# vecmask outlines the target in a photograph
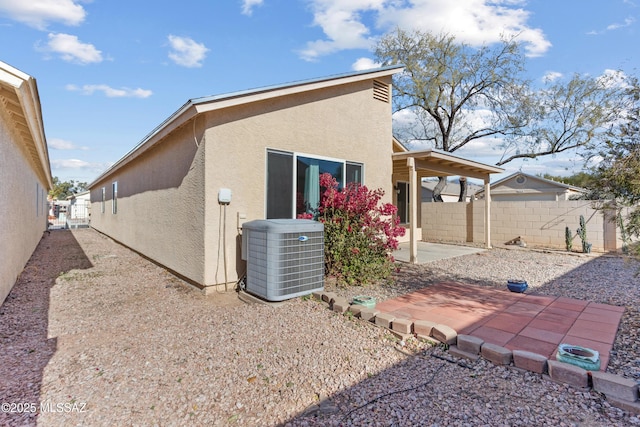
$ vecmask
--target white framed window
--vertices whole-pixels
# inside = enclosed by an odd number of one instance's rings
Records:
[[[106,197],[106,189],[107,188],[103,187],[101,189],[101,213],[105,213]]]
[[[118,182],[116,181],[112,183],[112,214],[116,214],[117,212],[117,206],[118,186]]]
[[[363,163],[332,158],[267,149],[266,182],[266,219],[287,218],[294,218],[299,214],[306,213],[313,213],[320,201],[321,193],[319,182],[319,176],[325,173],[331,174],[337,181],[340,187],[353,182],[363,184]]]

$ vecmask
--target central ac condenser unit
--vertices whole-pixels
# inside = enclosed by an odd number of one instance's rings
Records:
[[[247,263],[246,283],[245,291],[268,301],[280,301],[308,294],[324,288],[324,229],[323,224],[313,220],[297,219],[250,220],[242,225],[242,257]]]

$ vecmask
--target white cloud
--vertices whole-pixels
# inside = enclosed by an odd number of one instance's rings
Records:
[[[634,23],[635,23],[635,18],[631,17],[627,17],[623,22],[624,23],[615,23],[608,26],[607,25],[607,30],[616,30],[622,28],[624,28],[630,26]]]
[[[70,91],[79,91],[86,95],[91,95],[96,92],[103,92],[104,95],[110,98],[149,98],[153,93],[152,91],[139,88],[135,89],[127,88],[125,87],[117,89],[104,84],[94,85],[84,85],[81,87],[70,84],[65,87]]]
[[[4,15],[14,20],[35,28],[41,30],[45,30],[48,24],[52,22],[61,23],[68,25],[78,25],[84,21],[86,13],[83,7],[73,0],[0,0],[0,15]]]
[[[605,69],[603,73],[596,79],[605,86],[609,88],[629,88],[628,76],[624,71],[618,70],[609,69]]]
[[[563,74],[559,72],[551,71],[547,71],[542,78],[543,82],[547,83],[551,83],[563,77]]]
[[[88,147],[82,146],[78,146],[73,143],[62,139],[54,138],[49,140],[48,140],[47,144],[49,148],[56,150],[88,150]]]
[[[82,160],[76,159],[58,159],[56,160],[51,160],[51,165],[52,169],[59,170],[78,170],[80,169],[90,171],[100,172],[105,170],[113,164],[110,162],[90,162]]]
[[[92,44],[84,43],[79,40],[77,36],[61,33],[50,33],[48,36],[49,40],[46,47],[41,50],[58,54],[63,60],[80,64],[99,63],[103,60],[101,51],[97,50]]]
[[[196,67],[201,67],[206,54],[209,50],[204,44],[198,43],[190,38],[170,35],[168,37],[171,48],[168,57],[179,65],[191,68]]]
[[[251,15],[254,7],[259,6],[263,4],[263,0],[243,0],[242,9],[242,14],[249,16]]]
[[[373,47],[380,32],[391,31],[398,27],[408,30],[413,29],[438,33],[444,32],[452,34],[460,41],[476,46],[500,41],[502,37],[515,37],[522,43],[528,56],[539,56],[545,53],[551,46],[541,29],[533,28],[528,25],[529,12],[521,7],[526,3],[522,0],[459,0],[447,2],[440,0],[414,0],[410,2],[393,0],[313,0],[314,24],[322,29],[326,38],[308,42],[306,48],[299,52],[303,59],[311,61],[328,54],[345,49],[367,49]]]
[[[371,69],[380,67],[382,64],[378,63],[373,60],[369,58],[362,57],[362,58],[357,59],[352,65],[352,69],[356,71],[359,71]]]
[[[608,25],[604,30],[593,30],[586,33],[589,35],[598,35],[606,33],[608,31],[614,31],[619,29],[628,27],[634,24],[637,20],[633,17],[626,17],[623,22],[619,22]]]
[[[299,52],[302,58],[309,61],[315,60],[321,56],[345,49],[369,49],[375,44],[375,39],[370,34],[370,30],[361,20],[361,13],[370,11],[379,12],[386,0],[313,0],[312,5],[314,12],[314,25],[321,27],[328,39],[308,42],[306,48]]]

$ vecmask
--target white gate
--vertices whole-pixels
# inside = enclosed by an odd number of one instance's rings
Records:
[[[49,229],[63,229],[88,227],[90,220],[90,201],[83,199],[74,199],[66,201],[56,201],[50,202],[49,217]]]

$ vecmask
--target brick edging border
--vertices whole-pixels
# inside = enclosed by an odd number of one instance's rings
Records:
[[[481,357],[497,365],[508,366],[540,374],[550,380],[582,389],[591,389],[604,395],[611,405],[640,416],[639,384],[633,380],[609,373],[597,371],[593,372],[570,364],[549,359],[536,353],[522,350],[512,350],[490,343],[485,343],[482,339],[468,335],[458,335],[454,329],[446,325],[428,321],[397,318],[392,314],[359,305],[351,305],[347,299],[332,292],[316,291],[311,294],[315,300],[327,303],[331,310],[343,315],[349,312],[355,317],[361,320],[389,330],[401,339],[415,337],[449,345],[449,354],[458,357],[463,357],[474,361]]]

